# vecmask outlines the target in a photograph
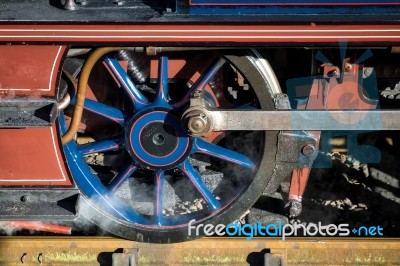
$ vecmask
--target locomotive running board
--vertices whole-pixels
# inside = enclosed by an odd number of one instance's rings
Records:
[[[45,98],[37,98],[17,97],[19,98],[5,99],[0,99],[0,128],[14,128],[37,127],[46,127],[51,126],[54,122],[56,118],[57,114],[57,103],[55,99]]]
[[[2,206],[0,209],[0,220],[5,221],[21,220],[28,221],[70,221],[76,219],[76,205],[79,194],[78,189],[72,188],[56,188],[52,189],[46,188],[27,189],[9,188],[4,187],[0,189],[0,205]]]

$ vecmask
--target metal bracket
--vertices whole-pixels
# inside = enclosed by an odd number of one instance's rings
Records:
[[[139,261],[139,249],[131,248],[133,249],[123,249],[123,252],[121,253],[113,253],[112,256],[112,265],[119,266],[133,266],[138,265]]]
[[[274,254],[266,253],[264,256],[264,266],[283,266],[283,262],[281,257]]]

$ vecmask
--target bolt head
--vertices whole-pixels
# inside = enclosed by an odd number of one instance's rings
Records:
[[[206,129],[207,125],[207,120],[206,118],[199,115],[197,116],[191,117],[189,120],[188,127],[191,132],[197,134],[201,133]]]
[[[345,71],[349,72],[353,67],[353,65],[349,63],[345,63],[345,67],[344,65]]]
[[[300,201],[296,200],[291,200],[289,203],[289,217],[292,218],[296,217],[300,215],[302,211],[302,203]]]
[[[309,156],[313,155],[315,151],[315,147],[313,145],[309,144],[305,145],[304,147],[302,147],[301,151],[303,155],[308,156]]]

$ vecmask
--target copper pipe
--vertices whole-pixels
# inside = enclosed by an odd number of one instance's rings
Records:
[[[66,108],[67,108],[70,103],[71,99],[71,95],[67,92],[63,98],[58,102],[58,106],[57,108],[59,113],[65,109]],[[63,73],[69,82],[73,87],[75,93],[77,90],[77,81],[71,74],[64,70],[63,69]]]
[[[11,227],[15,228],[31,230],[40,231],[50,232],[54,233],[65,234],[71,235],[71,227],[62,225],[57,225],[44,223],[40,222],[30,221],[9,221],[11,222],[6,222],[2,225],[5,227]]]
[[[89,76],[96,62],[104,55],[110,52],[125,49],[121,47],[102,47],[104,48],[99,48],[94,51],[88,58],[84,64],[80,76],[78,83],[77,93],[76,97],[77,97],[73,114],[71,123],[69,128],[62,138],[62,144],[64,145],[73,139],[79,129],[79,125],[81,120],[83,111],[86,92]]]
[[[71,98],[69,94],[67,93],[63,98],[58,104],[57,108],[59,112],[63,111],[70,103]]]

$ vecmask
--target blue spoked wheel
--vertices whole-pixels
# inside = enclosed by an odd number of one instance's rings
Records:
[[[250,51],[219,54],[210,52],[184,53],[170,53],[152,57],[124,51],[104,56],[92,71],[89,84],[92,97],[86,98],[81,128],[76,139],[63,146],[70,172],[81,191],[80,214],[84,215],[106,230],[116,235],[133,240],[164,243],[183,241],[196,237],[194,233],[188,235],[188,223],[194,219],[193,226],[200,223],[227,224],[240,217],[258,198],[270,179],[275,163],[277,132],[217,132],[202,138],[188,136],[181,121],[181,116],[188,106],[190,96],[197,90],[203,90],[208,104],[217,108],[274,109],[272,94],[276,92],[269,82],[273,74],[265,70],[257,54]],[[66,132],[75,99],[71,99],[71,105],[60,116],[60,133]],[[72,74],[80,78],[77,72]]]

